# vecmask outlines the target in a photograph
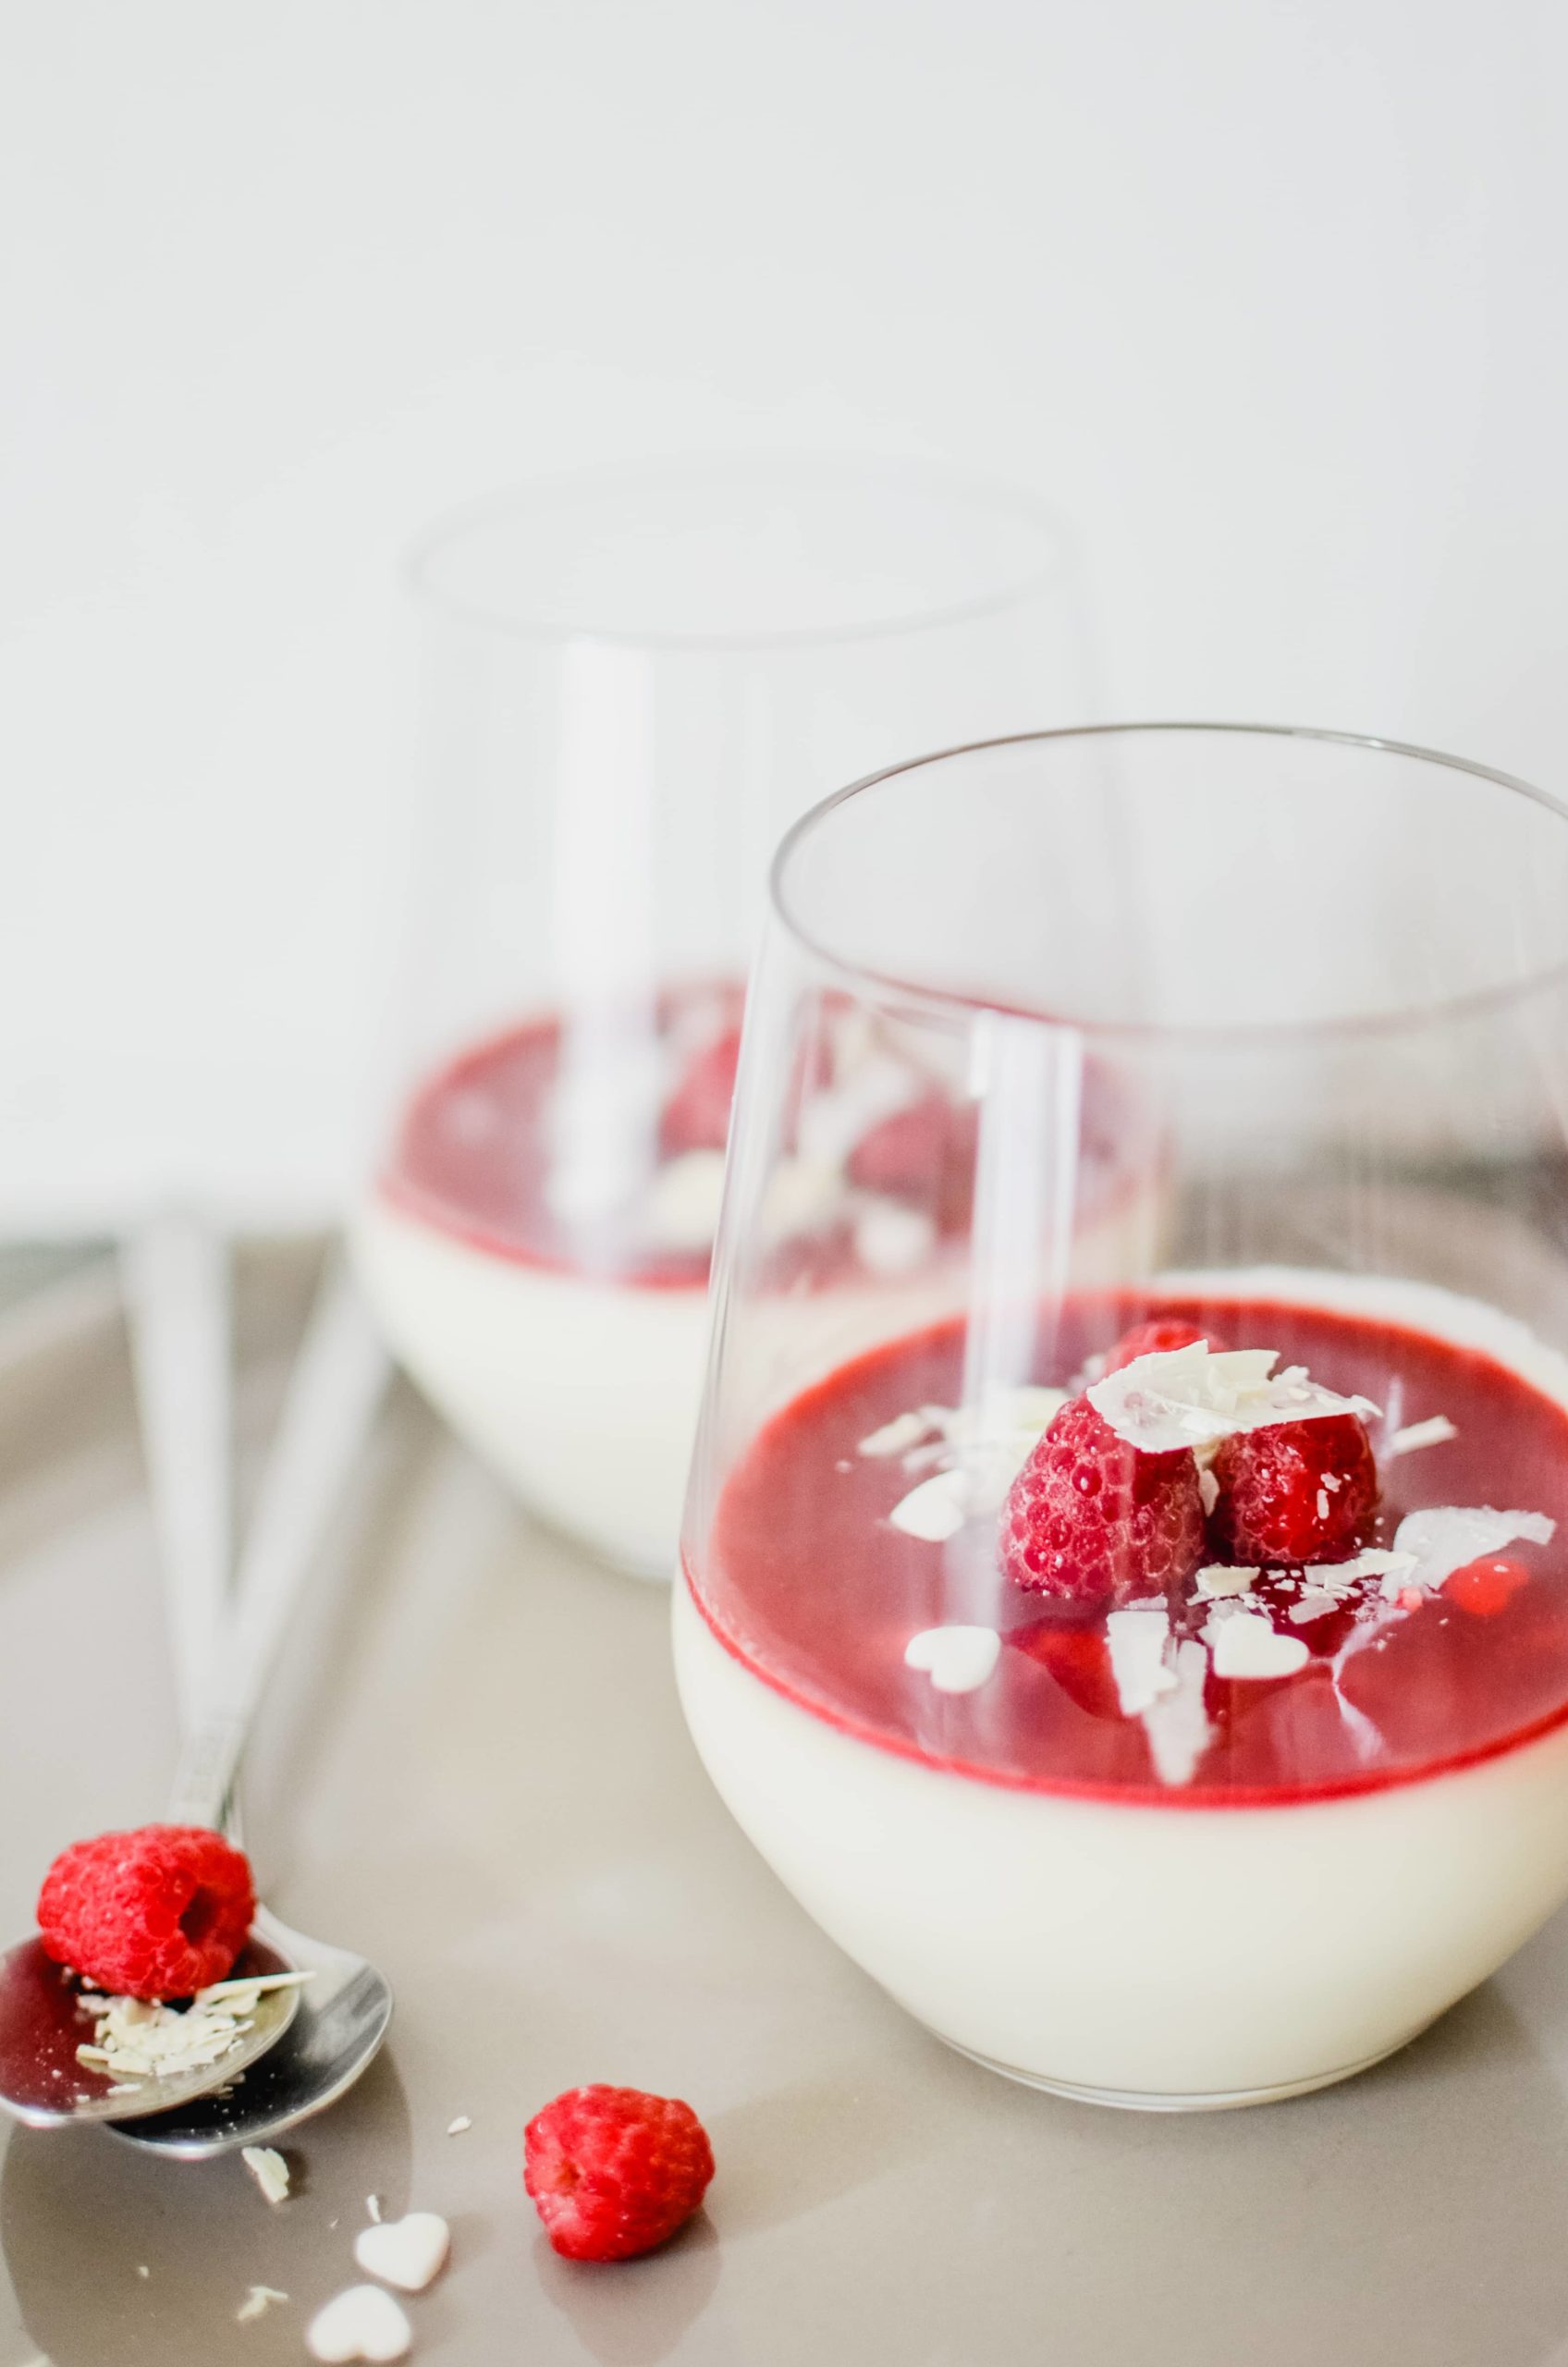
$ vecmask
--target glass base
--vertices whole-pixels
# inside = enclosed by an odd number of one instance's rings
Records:
[[[1219,2112],[1280,2102],[1307,2094],[1354,2077],[1388,2058],[1420,2033],[1416,2030],[1373,2054],[1341,2067],[1285,2083],[1240,2091],[1186,2094],[1121,2091],[1083,2086],[1026,2071],[987,2057],[936,2031],[946,2046],[984,2068],[1019,2084],[1070,2101],[1120,2110],[1156,2113]]]

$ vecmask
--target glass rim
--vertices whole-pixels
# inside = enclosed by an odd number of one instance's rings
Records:
[[[843,786],[802,815],[780,840],[768,868],[768,901],[772,916],[808,954],[844,981],[895,995],[929,1013],[963,1014],[989,1012],[1097,1043],[1217,1051],[1416,1035],[1522,1003],[1550,988],[1568,990],[1568,924],[1562,956],[1522,979],[1387,1012],[1354,1013],[1328,1020],[1269,1022],[1258,1026],[1111,1021],[1031,1010],[981,995],[937,987],[846,958],[814,935],[790,910],[785,874],[796,852],[839,807],[890,780],[962,758],[1009,747],[1176,734],[1212,735],[1311,742],[1393,755],[1459,773],[1523,797],[1568,827],[1568,803],[1503,770],[1415,743],[1381,736],[1308,726],[1180,718],[1154,719],[1058,727],[963,742],[891,765]]]
[[[929,456],[827,448],[766,447],[728,452],[680,451],[570,469],[492,491],[447,510],[416,533],[405,549],[401,574],[409,590],[435,612],[517,642],[545,646],[587,643],[613,647],[700,654],[824,647],[867,640],[889,641],[959,625],[1023,606],[1059,581],[1076,546],[1073,531],[1066,517],[1031,489]],[[1039,563],[983,594],[849,624],[731,632],[640,629],[508,615],[497,607],[437,584],[433,571],[442,558],[475,531],[509,517],[519,520],[561,497],[690,482],[763,484],[770,475],[781,484],[796,473],[825,486],[836,478],[898,479],[1033,531],[1040,546]]]

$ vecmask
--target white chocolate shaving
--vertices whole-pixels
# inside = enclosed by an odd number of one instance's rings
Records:
[[[1199,1595],[1211,1600],[1241,1596],[1250,1591],[1258,1575],[1255,1568],[1218,1564],[1210,1564],[1200,1568],[1196,1575],[1195,1584]]]
[[[1514,1510],[1499,1511],[1489,1507],[1429,1507],[1405,1515],[1393,1539],[1396,1551],[1415,1558],[1405,1583],[1433,1590],[1455,1571],[1479,1557],[1500,1552],[1517,1539],[1546,1546],[1555,1534],[1556,1522],[1542,1514]]]
[[[1450,1441],[1459,1436],[1457,1427],[1447,1417],[1439,1415],[1396,1429],[1380,1449],[1385,1457],[1395,1457]]]
[[[1088,1400],[1118,1435],[1143,1453],[1163,1453],[1209,1444],[1243,1431],[1341,1414],[1376,1415],[1379,1409],[1363,1397],[1342,1397],[1311,1381],[1303,1367],[1292,1367],[1270,1377],[1279,1352],[1265,1349],[1214,1352],[1202,1341],[1178,1350],[1140,1357],[1089,1387]]]
[[[1127,1607],[1111,1613],[1107,1619],[1107,1643],[1121,1709],[1125,1716],[1140,1715],[1163,1695],[1174,1691],[1178,1681],[1175,1670],[1166,1665],[1165,1653],[1170,1633],[1168,1613],[1162,1602]]]
[[[865,1457],[888,1459],[904,1453],[917,1445],[946,1422],[950,1409],[938,1406],[924,1406],[898,1416],[865,1437],[858,1443],[857,1453]]]
[[[143,2079],[176,2078],[219,2063],[253,2026],[252,2018],[262,1993],[300,1985],[312,1976],[306,1971],[225,1981],[202,1989],[182,2010],[157,2002],[85,1993],[78,2004],[95,2019],[93,2041],[78,2048],[78,2059],[86,2067],[129,2086]]]
[[[288,2198],[290,2183],[289,2166],[285,2157],[274,2148],[248,2146],[241,2149],[241,2159],[251,2174],[268,2203],[276,2207]]]
[[[271,2305],[288,2302],[289,2297],[286,2292],[262,2285],[252,2285],[248,2289],[247,2297],[236,2313],[236,2322],[242,2324],[253,2322],[261,2318]]]
[[[1202,1643],[1191,1637],[1179,1644],[1174,1654],[1175,1686],[1143,1711],[1143,1723],[1158,1776],[1170,1786],[1182,1786],[1189,1784],[1213,1732],[1204,1701],[1207,1655]]]

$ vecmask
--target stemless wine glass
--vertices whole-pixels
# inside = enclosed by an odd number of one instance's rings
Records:
[[[674,1609],[679,1680],[689,1725],[717,1786],[757,1847],[827,1933],[933,2031],[992,2067],[1057,2092],[1144,2108],[1222,2107],[1327,2084],[1388,2054],[1489,1973],[1568,1894],[1568,811],[1498,773],[1388,743],[1295,731],[1149,727],[1049,733],[965,748],[874,777],[817,808],[784,840],[749,1009],[715,1283],[715,1330]],[[831,1045],[851,1039],[919,1081],[890,1119],[870,1112],[810,1247],[779,1245],[769,1206],[832,1083]],[[924,1226],[929,1255],[874,1284],[852,1245],[872,1197]]]
[[[897,744],[1064,717],[1092,703],[1074,561],[1060,525],[1027,499],[925,464],[797,458],[684,463],[570,478],[483,506],[432,533],[414,566],[427,629],[425,784],[383,1150],[353,1229],[362,1278],[407,1367],[459,1431],[544,1515],[627,1568],[668,1577],[701,1382],[707,1279],[745,979],[772,846],[805,804]],[[839,1156],[825,1135],[798,1167],[785,1232],[809,1236]],[[896,1224],[870,1254],[912,1255]]]

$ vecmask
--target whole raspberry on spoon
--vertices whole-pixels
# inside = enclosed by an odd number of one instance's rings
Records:
[[[226,1978],[246,1941],[256,1907],[248,1859],[218,1834],[203,1828],[154,1824],[74,1844],[56,1858],[45,1879],[38,1903],[38,1923],[46,1953],[99,1989],[143,2000],[182,1998]]]

